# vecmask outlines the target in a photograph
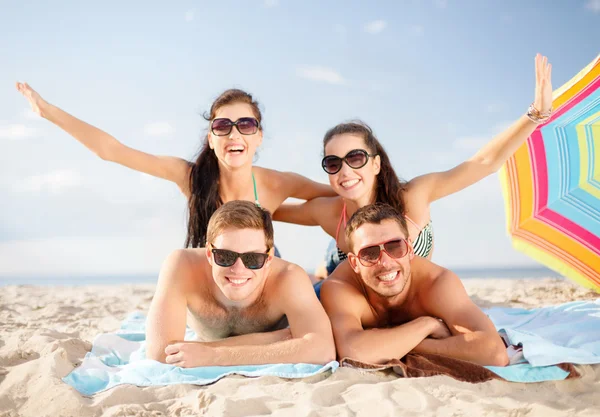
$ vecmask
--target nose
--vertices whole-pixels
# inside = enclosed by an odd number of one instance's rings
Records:
[[[243,263],[242,259],[238,257],[236,260],[236,261],[231,267],[231,271],[235,273],[240,273],[245,272],[245,266]]]
[[[240,131],[239,133],[238,127],[237,125],[233,125],[230,133],[229,136],[230,139],[239,139],[241,136]]]
[[[350,173],[354,170],[344,161],[342,161],[341,164],[341,168],[340,170],[337,174],[340,176],[346,173]]]
[[[388,255],[387,252],[383,251],[382,252],[380,256],[379,262],[382,266],[387,267],[391,265],[394,265],[396,262],[393,258]]]

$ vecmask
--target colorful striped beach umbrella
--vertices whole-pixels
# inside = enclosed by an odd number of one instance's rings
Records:
[[[500,174],[504,197],[508,231],[514,247],[546,266],[584,286],[600,292],[600,54],[595,60],[559,89],[553,92],[553,115],[545,122],[539,125],[535,131],[501,169]]]

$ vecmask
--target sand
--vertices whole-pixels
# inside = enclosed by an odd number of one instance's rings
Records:
[[[189,416],[193,415],[238,416],[256,415],[333,416],[424,416],[600,416],[600,365],[577,367],[583,377],[575,380],[529,384],[494,381],[478,384],[462,383],[448,377],[402,379],[389,372],[366,373],[352,369],[340,369],[335,372],[300,380],[285,380],[274,377],[251,379],[240,377],[228,377],[208,386],[179,385],[166,387],[139,388],[134,386],[119,386],[91,397],[85,397],[60,380],[81,362],[97,333],[115,331],[127,314],[136,309],[147,311],[153,292],[153,285],[122,285],[113,286],[51,287],[17,286],[0,287],[0,416]],[[561,280],[551,279],[464,279],[464,284],[473,300],[482,307],[507,306],[531,308],[576,300],[595,299],[598,295]]]

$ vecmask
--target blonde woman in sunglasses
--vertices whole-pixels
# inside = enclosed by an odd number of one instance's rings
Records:
[[[102,159],[157,177],[173,182],[188,200],[189,217],[185,247],[204,247],[206,243],[206,231],[209,218],[219,206],[228,201],[239,200],[251,201],[273,213],[283,201],[290,197],[306,200],[321,196],[334,196],[335,192],[327,185],[315,182],[297,174],[253,166],[253,158],[263,139],[262,116],[258,102],[247,92],[237,89],[230,89],[221,94],[212,104],[209,114],[205,115],[209,128],[198,157],[193,162],[173,156],[157,156],[128,147],[109,134],[77,118],[46,101],[26,83],[17,83],[16,88],[29,102],[33,111],[65,131]]]

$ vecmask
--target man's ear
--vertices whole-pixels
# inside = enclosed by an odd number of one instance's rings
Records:
[[[409,250],[408,254],[409,256],[409,260],[413,260],[413,259],[415,255],[413,246],[412,242],[408,237],[407,241]]]
[[[213,266],[212,249],[211,245],[210,244],[206,246],[205,251],[207,260],[211,266]]]
[[[352,253],[349,252],[347,255],[349,264],[354,271],[355,273],[359,274],[358,260],[357,256]]]
[[[274,247],[268,251],[269,256],[268,257],[265,265],[268,267],[269,267],[274,257]]]

